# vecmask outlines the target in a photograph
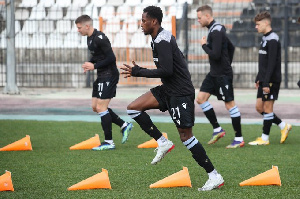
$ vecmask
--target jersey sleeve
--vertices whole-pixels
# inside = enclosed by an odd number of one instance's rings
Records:
[[[208,54],[210,58],[217,60],[221,58],[222,42],[222,32],[216,30],[210,33],[210,37],[212,38],[212,46],[210,49],[207,44],[202,45],[203,50]]]
[[[160,41],[158,44],[154,44],[157,51],[158,57],[158,62],[159,66],[155,69],[148,69],[137,66],[133,67],[132,71],[132,75],[135,76],[139,77],[158,78],[170,76],[173,74],[173,58],[172,47],[171,43],[163,40],[164,41]]]
[[[96,37],[95,40],[97,47],[101,50],[105,57],[103,60],[100,60],[95,63],[94,62],[95,69],[100,69],[98,68],[104,67],[113,63],[116,61],[116,58],[111,47],[111,45],[107,37],[105,36],[102,38]]]
[[[276,61],[278,49],[278,42],[275,40],[270,40],[268,43],[268,64],[266,74],[263,81],[263,87],[269,87],[270,80],[276,66]]]

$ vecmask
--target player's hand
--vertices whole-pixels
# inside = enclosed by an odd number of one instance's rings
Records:
[[[126,64],[122,64],[126,67],[121,67],[121,69],[125,71],[121,72],[121,74],[125,74],[124,78],[126,78],[131,77],[132,69],[132,67]],[[132,63],[135,67],[136,64],[135,61],[132,61]]]
[[[255,84],[255,88],[258,89],[259,85],[259,81],[258,80]]]
[[[200,41],[201,45],[203,45],[207,43],[207,41],[206,36],[203,36]]]
[[[94,64],[90,62],[85,62],[82,66],[83,70],[84,68],[84,74],[87,70],[88,71],[94,70]]]
[[[267,94],[270,93],[270,88],[268,87],[263,87],[263,93]]]

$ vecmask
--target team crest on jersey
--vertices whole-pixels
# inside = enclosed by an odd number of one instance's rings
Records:
[[[225,88],[228,89],[229,87],[229,85],[225,85]]]
[[[185,108],[186,110],[187,103],[182,103],[183,108]]]
[[[97,36],[101,39],[103,39],[102,35]]]
[[[267,42],[268,41],[264,41],[262,45],[264,48],[266,46]]]

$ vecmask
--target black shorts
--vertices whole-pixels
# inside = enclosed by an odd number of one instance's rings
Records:
[[[225,102],[229,102],[234,100],[234,94],[232,82],[232,77],[228,76],[216,77],[214,77],[209,74],[207,74],[201,85],[200,91],[203,92],[209,93],[216,96],[218,100],[222,100]]]
[[[119,79],[119,76],[113,76],[109,77],[105,77],[97,78],[95,82],[93,84],[93,88],[92,97],[94,97],[102,99],[110,99],[116,96],[116,90]]]
[[[270,86],[270,93],[267,94],[263,93],[263,90],[262,83],[259,83],[259,85],[257,93],[257,98],[262,98],[262,101],[266,101],[277,100],[278,98],[280,87],[280,83],[270,83],[269,88]]]
[[[195,117],[194,108],[195,108],[194,104],[195,94],[190,95],[186,96],[169,96],[166,91],[165,92],[164,86],[158,86],[156,87],[151,89],[151,92],[156,99],[159,103],[160,107],[159,109],[163,112],[168,111],[171,117],[177,128],[190,128],[195,125],[194,124]]]

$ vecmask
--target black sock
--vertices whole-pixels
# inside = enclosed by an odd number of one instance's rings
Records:
[[[102,128],[104,132],[105,138],[105,140],[112,140],[112,118],[110,114],[108,113],[103,116],[101,116],[101,122]]]
[[[215,129],[221,126],[219,124],[218,122],[213,108],[212,108],[210,109],[209,110],[204,112],[204,113],[209,121],[213,127]]]
[[[270,131],[272,124],[274,116],[274,114],[272,113],[266,113],[264,114],[263,129],[263,134],[268,135],[270,134]]]
[[[194,136],[190,138],[186,141],[182,143],[191,151],[192,155],[192,156],[199,165],[205,169],[208,174],[214,170],[214,167],[212,163],[208,157],[204,148],[203,147],[195,137]]]
[[[232,119],[232,125],[235,132],[235,137],[242,137],[241,126],[241,118],[240,116],[238,117],[234,117],[230,118]]]
[[[235,137],[242,137],[241,126],[241,115],[239,110],[237,106],[235,106],[230,109],[229,110],[230,115],[232,120],[232,125],[235,132]]]
[[[282,121],[274,112],[274,117],[273,122],[274,124],[279,125]]]
[[[112,120],[112,122],[120,127],[122,127],[122,126],[125,122],[126,121],[122,120],[115,112],[114,113],[112,109],[108,108],[108,110],[111,116]]]
[[[153,123],[149,115],[145,112],[141,112],[139,115],[133,118],[140,126],[145,132],[156,140],[158,140],[162,135],[162,134]]]
[[[273,122],[274,124],[279,125],[282,121],[274,112],[274,117]],[[260,113],[263,115],[266,113],[264,112]]]

